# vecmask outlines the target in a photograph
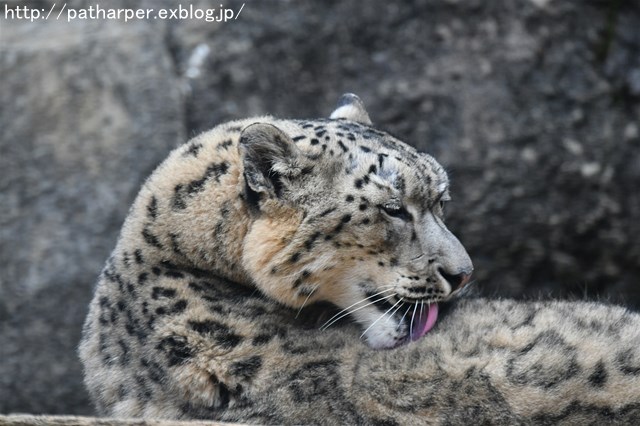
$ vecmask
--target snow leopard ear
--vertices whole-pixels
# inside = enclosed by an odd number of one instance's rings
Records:
[[[370,118],[361,99],[357,95],[350,93],[345,93],[339,99],[336,108],[329,117],[332,119],[337,119],[342,118],[367,125],[371,125],[372,123]]]
[[[266,123],[254,123],[243,129],[240,136],[239,150],[243,163],[245,180],[248,188],[256,193],[264,193],[271,197],[281,197],[285,186],[284,180],[299,175],[302,168],[303,155],[289,136],[277,127]]]

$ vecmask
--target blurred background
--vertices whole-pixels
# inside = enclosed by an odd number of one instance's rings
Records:
[[[328,116],[341,92],[354,92],[363,99],[375,124],[434,156],[450,171],[453,199],[447,210],[448,224],[473,257],[478,290],[489,296],[528,298],[550,297],[606,300],[638,310],[640,301],[640,3],[635,1],[485,0],[389,2],[385,0],[358,1],[229,1],[203,2],[181,1],[182,7],[242,9],[237,19],[223,23],[201,20],[79,20],[53,19],[64,3],[58,2],[50,20],[9,19],[7,14],[25,6],[50,11],[54,1],[0,2],[0,412],[91,414],[92,410],[83,389],[80,364],[75,352],[95,279],[114,245],[126,212],[144,179],[172,148],[222,121],[266,113],[293,118]],[[109,1],[102,8],[178,8],[179,1]],[[67,1],[66,9],[94,6],[97,1]]]

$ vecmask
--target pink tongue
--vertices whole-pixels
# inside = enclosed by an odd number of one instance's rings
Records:
[[[432,329],[436,322],[438,314],[438,307],[437,303],[433,303],[428,305],[427,312],[417,312],[413,320],[411,334],[411,340],[415,341],[419,339],[425,335],[428,331]]]

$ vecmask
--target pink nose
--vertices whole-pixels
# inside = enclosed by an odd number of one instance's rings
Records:
[[[472,272],[463,271],[457,274],[450,274],[446,273],[443,269],[440,269],[439,272],[442,276],[451,286],[452,291],[456,290],[461,289],[469,283],[472,273]]]
[[[465,274],[464,273],[459,275],[461,275],[460,283],[458,285],[458,289],[462,289],[463,288],[470,282],[470,279],[472,274],[471,273]]]

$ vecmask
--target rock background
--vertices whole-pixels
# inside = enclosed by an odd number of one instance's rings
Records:
[[[259,114],[300,117],[326,116],[341,93],[349,91],[359,94],[376,124],[435,156],[451,172],[453,201],[448,208],[448,222],[474,258],[478,288],[486,294],[515,297],[584,297],[609,300],[640,309],[640,240],[640,4],[631,1],[487,0],[414,1],[401,4],[336,0],[320,2],[271,1],[246,3],[237,21],[222,23],[188,20],[120,22],[116,21],[24,21],[4,19],[5,7],[28,6],[50,10],[52,1],[0,3],[0,412],[91,414],[75,353],[94,280],[115,242],[120,225],[142,181],[171,149],[195,134],[225,120]],[[108,7],[177,7],[173,1],[112,1]],[[67,8],[87,7],[95,2],[68,1]],[[242,2],[230,1],[224,5],[239,10]],[[210,7],[204,2],[192,1],[194,7]]]

